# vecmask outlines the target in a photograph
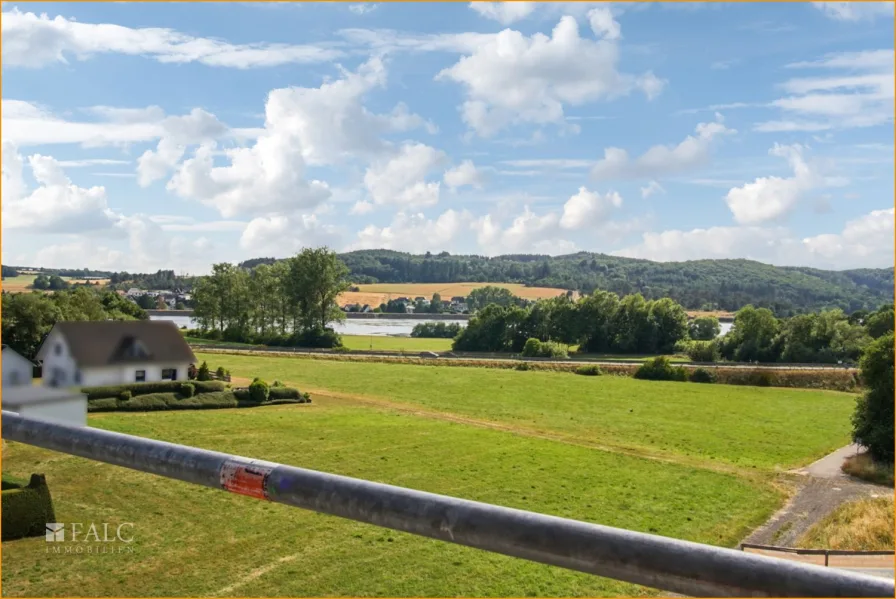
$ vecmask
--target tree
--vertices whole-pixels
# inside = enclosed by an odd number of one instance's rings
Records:
[[[720,349],[724,358],[740,361],[748,361],[771,362],[777,361],[780,354],[777,344],[780,325],[778,320],[768,308],[756,308],[751,305],[747,305],[736,313],[733,327],[724,338]]]
[[[863,354],[860,364],[862,380],[867,389],[866,393],[859,399],[852,419],[853,425],[853,438],[856,443],[866,447],[873,458],[878,461],[893,465],[894,457],[894,334],[890,332],[871,343]]]
[[[868,333],[871,337],[875,339],[883,336],[890,332],[894,332],[894,310],[892,304],[884,307],[868,316],[865,321],[865,326]]]
[[[441,295],[436,291],[432,296],[430,307],[430,312],[435,314],[440,313],[442,308],[442,304]]]
[[[349,272],[345,264],[341,262],[335,253],[326,248],[311,249],[307,248],[289,261],[291,288],[294,297],[300,307],[306,328],[324,330],[329,322],[345,319],[344,315],[336,303],[336,298],[350,286],[347,277]]]
[[[471,311],[479,310],[490,304],[496,304],[505,307],[517,304],[519,298],[515,297],[508,288],[493,286],[486,286],[472,290],[467,298],[467,303]]]
[[[714,316],[703,316],[693,319],[689,324],[689,335],[691,339],[696,340],[708,341],[717,338],[721,332],[721,327],[718,318]]]
[[[596,290],[592,295],[582,298],[579,302],[579,316],[582,328],[582,351],[590,353],[603,353],[608,352],[614,343],[615,332],[614,325],[616,314],[619,308],[619,299],[616,294],[604,291]]]
[[[687,314],[681,305],[669,298],[664,298],[651,302],[649,306],[649,319],[653,330],[650,336],[651,347],[644,347],[644,353],[669,353],[673,351],[676,343],[680,340],[687,338],[688,334],[688,321]]]

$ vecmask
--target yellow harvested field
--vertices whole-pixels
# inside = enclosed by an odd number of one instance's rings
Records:
[[[564,289],[537,287],[529,287],[519,284],[497,283],[479,283],[471,282],[469,283],[385,284],[374,284],[358,285],[360,292],[344,292],[338,300],[340,305],[357,303],[377,306],[391,299],[395,299],[399,297],[408,297],[412,298],[420,296],[430,300],[434,293],[439,293],[443,300],[448,300],[454,296],[468,296],[473,289],[489,286],[508,288],[515,296],[527,299],[538,299],[554,297],[567,293]]]
[[[28,273],[13,277],[8,277],[2,280],[2,290],[12,293],[18,293],[32,291],[31,286],[37,275],[32,273]],[[72,284],[86,282],[86,280],[77,278],[67,277],[61,277],[65,280]],[[98,282],[100,286],[104,286],[109,283],[109,279],[90,279],[90,283]]]

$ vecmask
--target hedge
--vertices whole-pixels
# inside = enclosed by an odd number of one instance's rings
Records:
[[[139,396],[162,393],[180,392],[185,384],[193,385],[195,392],[200,394],[225,391],[227,387],[223,381],[201,381],[193,380],[188,382],[184,381],[167,381],[140,383],[114,386],[85,387],[80,390],[86,394],[88,400],[94,400],[120,397],[127,390],[133,396]]]
[[[137,411],[177,410],[186,409],[217,409],[251,407],[263,405],[276,405],[271,401],[260,403],[240,398],[240,390],[205,393],[189,397],[182,397],[175,393],[160,393],[136,396],[129,400],[123,401],[113,398],[106,398],[92,401],[88,403],[88,412]],[[308,401],[302,398],[289,399],[284,398],[276,401],[277,404],[290,403],[307,403]]]
[[[38,474],[32,474],[31,479],[27,486],[2,491],[0,502],[2,509],[2,542],[26,537],[38,537],[45,534],[46,524],[56,521],[52,500],[44,475]]]
[[[302,399],[302,394],[298,389],[287,387],[274,386],[269,388],[269,398],[271,401],[289,399]]]

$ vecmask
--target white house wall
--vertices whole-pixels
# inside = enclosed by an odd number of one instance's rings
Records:
[[[49,386],[53,379],[54,372],[58,370],[59,374],[57,378],[60,387],[79,386],[83,384],[76,381],[75,376],[77,365],[70,351],[69,345],[63,336],[54,330],[45,342],[40,356],[43,360],[42,369],[42,383]],[[57,344],[62,346],[61,354],[57,355],[56,350]]]
[[[166,364],[150,363],[143,364],[135,363],[124,365],[108,366],[104,367],[86,368],[82,370],[82,387],[95,386],[104,386],[136,383],[136,372],[143,369],[146,375],[145,382],[157,382],[163,380],[161,376],[163,369],[176,369],[177,381],[188,381],[188,370],[190,362]]]
[[[18,385],[31,385],[33,378],[33,364],[28,360],[13,350],[7,349],[2,351],[2,383],[3,387]]]

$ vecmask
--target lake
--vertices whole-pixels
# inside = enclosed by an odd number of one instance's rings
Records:
[[[413,328],[417,324],[427,322],[441,322],[446,324],[455,323],[465,326],[468,321],[456,320],[397,319],[381,318],[375,319],[347,319],[333,327],[339,334],[348,335],[375,336],[409,336]],[[192,318],[184,316],[172,316],[152,315],[151,320],[167,320],[174,321],[178,327],[196,328],[197,324]]]
[[[334,326],[338,333],[346,335],[391,336],[409,336],[414,326],[423,322],[443,322],[447,324],[455,322],[463,326],[467,325],[467,321],[457,320],[395,319],[383,318],[375,319],[348,319]],[[184,316],[169,316],[155,315],[150,318],[156,320],[167,320],[174,321],[178,327],[196,328],[197,324],[192,318]],[[721,335],[725,335],[731,328],[732,323],[721,323]]]

